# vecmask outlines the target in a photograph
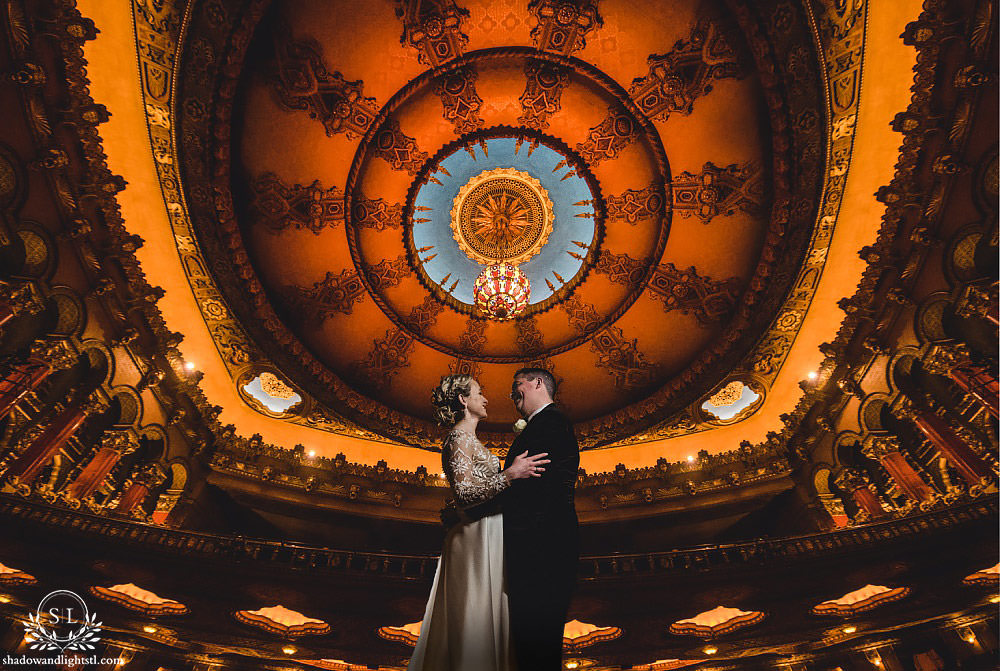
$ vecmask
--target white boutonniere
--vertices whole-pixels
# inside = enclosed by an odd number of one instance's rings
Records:
[[[522,418],[517,420],[513,425],[513,430],[515,435],[519,434],[524,430],[527,425],[527,421]]]

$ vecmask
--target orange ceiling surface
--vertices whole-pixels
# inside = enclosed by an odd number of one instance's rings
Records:
[[[879,62],[879,87],[861,87],[849,171],[820,277],[807,309],[796,312],[796,332],[778,370],[759,376],[749,363],[775,322],[787,313],[788,284],[809,260],[811,231],[819,224],[830,132],[824,54],[812,43],[813,80],[796,81],[761,52],[748,20],[713,2],[602,1],[582,43],[558,53],[542,45],[548,20],[526,2],[431,3],[435,9],[458,7],[452,57],[436,65],[404,36],[407,3],[274,2],[252,21],[251,38],[229,74],[231,103],[215,136],[200,136],[186,111],[205,99],[197,85],[197,25],[179,52],[171,104],[177,159],[195,238],[229,311],[256,347],[242,370],[224,361],[181,258],[149,146],[140,72],[120,68],[120,49],[135,42],[129,12],[97,2],[80,2],[102,31],[87,49],[94,95],[113,112],[102,132],[111,167],[130,183],[119,197],[128,227],[148,242],[138,254],[150,281],[168,290],[160,305],[169,326],[186,334],[180,351],[205,374],[200,384],[210,401],[223,406],[222,421],[285,448],[301,443],[323,455],[344,452],[351,461],[386,459],[393,468],[437,467],[431,426],[430,391],[442,375],[458,370],[476,372],[491,402],[486,431],[501,443],[515,415],[505,397],[513,370],[533,362],[550,366],[560,382],[560,397],[588,441],[580,466],[590,471],[723,451],[781,427],[778,416],[795,406],[802,381],[821,358],[816,348],[839,326],[836,300],[852,292],[864,264],[855,253],[875,236],[879,209],[872,193],[889,180],[898,144],[887,123],[902,106],[913,55],[896,37],[915,6],[872,7],[865,39],[865,63]],[[436,161],[450,148],[478,148],[481,140],[505,134],[557,145],[597,190],[594,243],[585,253],[580,280],[557,289],[552,303],[520,320],[499,321],[446,304],[417,270],[421,257],[407,241],[414,223],[413,196],[435,174]],[[656,56],[685,53],[684,45],[708,35],[719,48],[701,50],[699,67],[727,64],[692,94],[689,109],[644,107],[637,93],[656,76]],[[360,430],[325,431],[253,408],[238,391],[241,379],[263,370],[275,371],[308,402]],[[774,103],[774,90],[816,89],[819,153],[813,187],[794,181],[807,171],[783,140],[790,113]],[[732,426],[700,421],[696,409],[732,378],[744,380],[765,396],[753,414]],[[564,73],[552,111],[539,115],[524,103],[538,64]],[[219,183],[231,188],[233,221],[198,215],[197,188],[219,191]],[[631,222],[617,198],[646,189],[661,190],[666,205]],[[300,207],[288,220],[271,218],[260,205],[262,178],[277,180],[287,203]],[[792,241],[797,233],[779,229],[784,193],[798,204],[802,246],[774,247],[776,238]],[[663,439],[655,430],[681,416],[695,418],[692,430]],[[377,226],[355,206],[378,200],[391,207]],[[457,100],[441,84],[458,72],[472,73]],[[716,291],[722,303],[699,304],[690,287]],[[616,139],[610,119],[625,119],[631,132]],[[388,279],[378,270],[394,263],[397,272]],[[706,74],[684,69],[687,84]],[[354,123],[350,114],[360,112],[372,118]],[[297,193],[316,206],[293,203]],[[730,172],[719,179],[707,166]]]

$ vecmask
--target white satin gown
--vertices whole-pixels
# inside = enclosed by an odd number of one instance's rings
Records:
[[[508,606],[504,575],[502,514],[493,514],[478,520],[458,524],[447,533],[416,646],[407,671],[511,671],[515,668],[509,640]],[[510,485],[500,471],[500,460],[485,448],[474,435],[455,429],[445,439],[442,452],[444,470],[459,507],[463,508],[489,501]]]

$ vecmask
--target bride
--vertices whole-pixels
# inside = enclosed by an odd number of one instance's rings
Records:
[[[478,422],[487,416],[487,400],[472,375],[460,374],[445,376],[432,395],[438,422],[452,428],[443,442],[442,457],[444,470],[455,499],[461,521],[448,531],[421,626],[419,638],[408,667],[408,671],[506,671],[515,668],[509,642],[507,603],[504,578],[502,515],[496,512],[474,520],[462,511],[489,502],[520,478],[540,477],[547,453],[530,456],[519,454],[509,468],[501,471],[498,458],[487,450],[475,435]]]

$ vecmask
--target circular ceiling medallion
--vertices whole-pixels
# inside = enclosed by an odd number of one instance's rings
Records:
[[[809,158],[786,111],[769,105],[788,98],[764,91],[752,70],[733,69],[709,96],[698,89],[692,114],[690,100],[647,96],[664,82],[642,53],[633,64],[610,59],[595,64],[532,47],[483,44],[421,73],[416,65],[405,73],[347,58],[339,19],[323,25],[290,2],[291,32],[262,27],[238,85],[219,90],[242,92],[205,121],[185,115],[183,141],[193,225],[205,251],[238,323],[267,356],[279,376],[317,408],[414,445],[432,429],[424,393],[446,371],[474,373],[486,389],[504,389],[513,371],[529,362],[547,366],[562,380],[562,400],[592,446],[618,440],[638,424],[664,422],[717,387],[780,304],[801,257],[797,240],[809,232],[811,181],[796,179],[795,200],[771,174],[799,174],[789,156]],[[531,286],[527,306],[509,319],[488,318],[475,304],[475,281],[487,267],[513,261]],[[216,104],[199,80],[188,78],[184,95],[208,107]],[[485,430],[504,430],[515,411],[498,403]],[[288,85],[300,71],[315,76],[319,92],[301,93]],[[772,127],[788,129],[772,146],[789,148],[773,158],[764,109],[772,111]],[[347,124],[332,105],[343,99],[365,120]],[[672,44],[676,36],[658,23],[649,44]],[[241,119],[240,131],[220,135],[215,118],[226,131],[230,117]],[[218,146],[221,138],[237,137],[238,152]],[[777,360],[784,340],[767,345],[767,354]],[[628,90],[614,78],[642,76]],[[668,163],[664,140],[669,139],[676,170]]]
[[[517,265],[538,254],[553,230],[553,204],[542,184],[528,173],[512,168],[498,168],[482,172],[468,181],[460,190],[454,201],[451,213],[451,226],[454,237],[460,248],[472,260],[485,265],[492,265],[503,262]]]
[[[550,138],[497,128],[483,131],[446,147],[427,163],[411,195],[412,226],[406,228],[403,235],[424,285],[441,301],[463,314],[481,316],[482,310],[476,307],[475,282],[486,267],[504,263],[516,265],[533,288],[526,307],[517,314],[523,318],[544,310],[573,291],[583,279],[600,246],[601,199],[585,166],[573,152]]]

